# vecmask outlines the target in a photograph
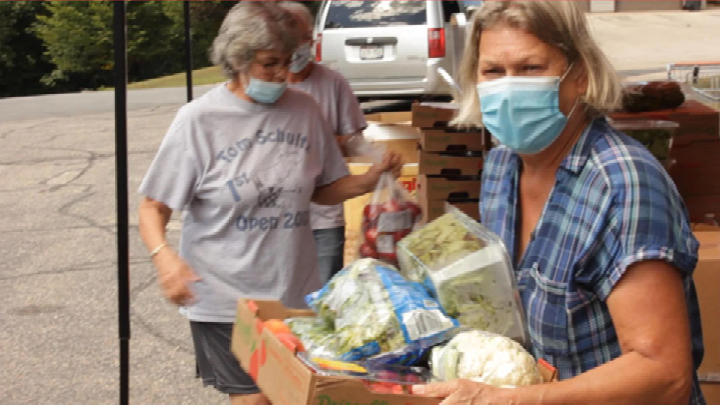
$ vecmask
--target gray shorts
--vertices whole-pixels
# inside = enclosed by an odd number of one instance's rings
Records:
[[[222,393],[233,395],[247,395],[261,393],[252,378],[245,372],[231,350],[231,339],[233,328],[233,323],[212,323],[191,321],[190,325],[195,349],[196,363],[196,377],[201,378],[205,386],[212,386]]]
[[[326,283],[343,268],[345,241],[345,227],[339,227],[327,229],[316,229],[313,232],[318,254],[318,266],[322,284]]]

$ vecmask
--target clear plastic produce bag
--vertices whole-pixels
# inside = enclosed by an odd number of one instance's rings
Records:
[[[543,379],[534,357],[518,343],[510,338],[487,332],[479,331],[466,331],[458,334],[444,346],[433,348],[431,354],[431,366],[433,375],[442,380],[447,381],[458,379],[469,379],[474,381],[501,387],[515,387],[542,383]]]
[[[363,209],[359,250],[359,258],[367,258],[378,259],[393,265],[397,267],[397,259],[396,244],[415,229],[417,228],[422,218],[422,212],[420,206],[394,177],[392,173],[385,173],[381,177],[368,203]],[[377,163],[382,160],[384,150],[376,145],[371,145],[361,137],[355,136],[346,142],[346,146],[352,155],[365,156]]]
[[[430,296],[422,286],[404,279],[394,267],[373,259],[360,259],[347,267],[332,278],[324,288],[306,297],[307,303],[333,331],[332,338],[325,343],[331,346],[326,351],[340,354],[339,359],[351,361],[374,358],[375,364],[412,364],[429,348],[450,338],[457,328],[458,322],[446,315],[437,301]]]
[[[499,237],[457,209],[449,207],[446,214],[409,235],[398,244],[399,261],[402,274],[410,280],[421,283],[436,297],[448,315],[458,320],[462,326],[491,332],[510,337],[524,344],[529,344],[525,319],[512,265],[504,245]]]

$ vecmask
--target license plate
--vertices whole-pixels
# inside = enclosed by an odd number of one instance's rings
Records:
[[[360,60],[376,60],[384,58],[384,50],[382,46],[361,46],[360,51]]]

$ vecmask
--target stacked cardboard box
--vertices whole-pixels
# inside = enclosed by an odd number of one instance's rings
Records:
[[[705,351],[703,360],[698,371],[698,376],[701,382],[701,388],[709,405],[720,404],[720,318],[717,314],[720,314],[720,228],[700,225],[695,227],[694,234],[700,243],[699,260],[693,276],[700,306],[701,318]]]
[[[415,104],[412,110],[412,126],[419,129],[419,152],[418,165],[419,169],[417,198],[423,209],[423,222],[427,223],[444,214],[446,203],[450,203],[474,218],[479,219],[480,176],[483,164],[483,153],[489,145],[489,136],[480,128],[466,129],[453,128],[448,125],[457,111],[453,104]]]

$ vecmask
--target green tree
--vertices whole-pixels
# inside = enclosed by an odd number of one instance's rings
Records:
[[[113,48],[113,5],[111,1],[92,1],[67,2],[53,1],[46,2],[47,15],[40,16],[34,30],[46,46],[48,56],[57,68],[46,78],[49,83],[80,73],[87,78],[86,87],[92,88],[111,83],[114,65]],[[173,21],[166,13],[166,9],[162,1],[131,1],[127,3],[127,28],[128,78],[132,81],[147,79],[179,70],[182,65],[182,38]]]
[[[41,1],[0,1],[0,54],[0,97],[22,96],[49,92],[54,90],[40,82],[44,74],[53,68],[51,63],[44,55],[43,43],[33,33],[31,27],[44,12],[44,6]]]
[[[193,58],[193,66],[196,68],[210,66],[209,54],[208,53],[214,39],[226,14],[238,1],[206,1],[194,1],[190,2],[191,27]],[[177,34],[180,41],[184,41],[184,26],[183,1],[164,1],[165,13],[173,22],[174,26],[173,32]]]

